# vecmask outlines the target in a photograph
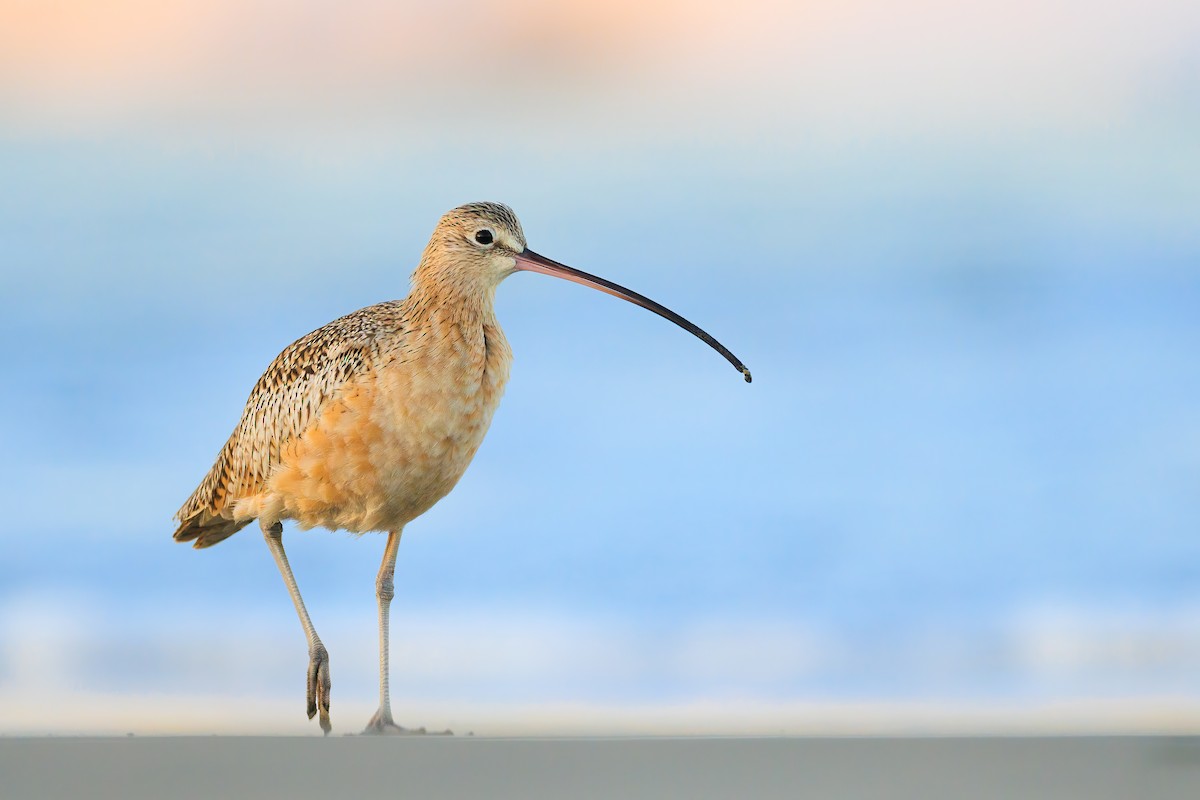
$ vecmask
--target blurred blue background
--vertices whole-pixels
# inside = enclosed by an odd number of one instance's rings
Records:
[[[511,384],[485,444],[457,490],[404,532],[393,609],[393,694],[399,722],[496,730],[810,730],[861,718],[865,730],[943,707],[949,728],[988,710],[990,723],[1194,727],[1200,720],[1200,112],[1200,10],[1192,3],[831,3],[570,3],[527,0],[320,3],[38,4],[9,0],[0,10],[0,323],[6,354],[1,402],[0,731],[310,730],[301,713],[306,644],[268,551],[253,528],[202,554],[171,542],[172,514],[204,475],[262,369],[290,341],[348,311],[407,293],[407,278],[441,212],[474,199],[506,202],[520,214],[532,249],[648,294],[711,331],[754,370],[750,386],[704,345],[647,312],[560,281],[520,274],[500,287],[497,308],[516,355]],[[335,726],[355,731],[374,707],[375,575],[384,539],[317,531],[284,535],[301,588],[332,657]]]

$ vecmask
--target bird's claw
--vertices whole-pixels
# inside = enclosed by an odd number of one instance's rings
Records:
[[[322,643],[317,641],[310,648],[310,659],[307,676],[307,715],[310,720],[319,712],[319,725],[326,735],[332,730],[329,716],[331,683],[328,652]]]
[[[429,732],[425,727],[413,729],[405,728],[394,723],[390,709],[382,708],[375,712],[362,732],[362,735],[453,735],[451,730]]]

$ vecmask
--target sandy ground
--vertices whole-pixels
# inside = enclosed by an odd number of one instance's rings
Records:
[[[340,797],[495,798],[873,798],[1071,800],[1146,800],[1200,797],[1200,737],[718,738],[539,739],[452,737],[365,738],[361,737],[212,737],[0,738],[0,796],[6,800],[79,798],[336,798]]]

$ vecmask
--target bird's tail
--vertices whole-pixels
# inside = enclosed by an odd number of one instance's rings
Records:
[[[248,524],[253,519],[233,520],[229,512],[231,473],[231,462],[230,451],[235,437],[231,436],[230,440],[221,451],[209,473],[175,515],[180,524],[172,537],[179,542],[194,542],[194,547],[198,549],[209,547],[226,539]]]
[[[182,521],[174,534],[174,540],[178,542],[194,542],[193,546],[197,549],[207,548],[220,542],[229,537],[247,525],[251,520],[236,521],[219,516],[205,509]]]

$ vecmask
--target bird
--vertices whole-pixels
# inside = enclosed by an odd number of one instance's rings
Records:
[[[479,201],[458,207],[441,216],[411,278],[410,292],[403,300],[382,302],[338,318],[287,346],[271,363],[251,391],[239,421],[206,476],[178,511],[174,540],[202,549],[216,545],[256,519],[297,612],[308,643],[307,715],[330,733],[330,659],[303,601],[282,543],[283,521],[292,520],[302,529],[321,527],[358,534],[378,532],[388,535],[375,584],[379,627],[379,705],[363,733],[388,734],[415,732],[394,723],[389,693],[389,616],[398,546],[404,528],[450,492],[466,470],[486,434],[510,374],[512,352],[495,314],[494,297],[500,281],[520,270],[541,273],[588,286],[643,307],[683,327],[722,354],[750,382],[750,370],[716,339],[671,310],[615,283],[552,260],[528,249],[520,220],[507,205]]]

